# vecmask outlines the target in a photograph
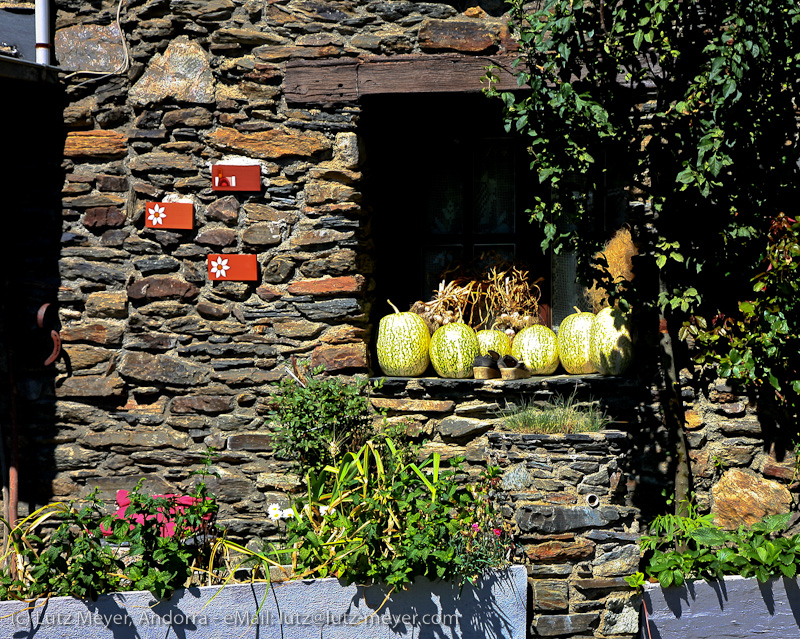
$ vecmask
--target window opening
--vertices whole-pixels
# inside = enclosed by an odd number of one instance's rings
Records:
[[[443,278],[449,281],[465,271],[486,272],[493,259],[500,258],[523,265],[533,280],[544,278],[540,285],[543,295],[542,303],[549,302],[550,259],[541,253],[539,228],[529,222],[525,209],[530,207],[538,181],[530,173],[523,139],[504,133],[500,104],[481,95],[446,94],[426,96],[372,96],[363,99],[360,130],[365,146],[364,186],[365,204],[370,211],[375,250],[376,302],[375,315],[379,317],[391,311],[385,300],[390,299],[403,311],[419,300],[428,301]]]

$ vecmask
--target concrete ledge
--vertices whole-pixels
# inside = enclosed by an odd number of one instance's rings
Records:
[[[754,637],[787,638],[800,636],[800,589],[796,580],[775,578],[761,584],[755,578],[727,577],[721,582],[694,581],[679,588],[662,589],[656,584],[647,584],[643,597],[648,616],[642,613],[642,628],[640,636],[655,639],[748,639]],[[646,619],[649,620],[650,636],[645,626]]]
[[[0,637],[22,639],[161,639],[168,637],[187,639],[302,639],[311,637],[325,639],[410,639],[420,637],[443,639],[525,639],[527,582],[525,566],[514,566],[486,577],[476,588],[466,585],[460,593],[458,587],[448,583],[419,580],[407,591],[392,594],[384,587],[343,586],[337,579],[281,582],[269,587],[263,583],[178,590],[171,599],[158,602],[147,592],[128,592],[102,596],[95,602],[63,597],[29,603],[15,601],[0,602]]]

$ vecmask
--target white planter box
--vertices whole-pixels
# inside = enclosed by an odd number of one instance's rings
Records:
[[[191,588],[177,591],[170,600],[157,602],[149,592],[126,592],[103,596],[94,602],[65,597],[52,598],[29,604],[17,601],[0,601],[0,638],[8,639],[184,639],[525,639],[527,580],[525,566],[514,566],[490,575],[476,588],[466,585],[461,592],[451,584],[418,579],[409,590],[392,594],[384,603],[388,590],[384,587],[343,586],[337,579],[280,582],[272,584],[234,584],[223,587]]]
[[[640,638],[665,639],[751,639],[758,636],[767,639],[786,639],[800,636],[800,589],[796,580],[776,578],[760,584],[755,578],[727,577],[721,582],[694,581],[679,588],[662,589],[658,584],[647,584],[642,601],[647,609],[647,617],[642,610]],[[645,619],[649,619],[650,636],[645,627]]]

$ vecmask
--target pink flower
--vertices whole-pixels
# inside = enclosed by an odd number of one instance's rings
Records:
[[[493,531],[494,535],[499,537],[501,534],[501,529],[497,528],[496,527]]]
[[[478,523],[474,523],[472,524],[472,528],[474,531],[478,531],[480,527]]]

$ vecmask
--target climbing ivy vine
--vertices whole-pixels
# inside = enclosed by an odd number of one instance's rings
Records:
[[[543,227],[543,249],[576,251],[583,280],[603,279],[603,263],[595,256],[607,237],[597,205],[615,190],[624,191],[640,251],[658,277],[608,283],[619,302],[658,309],[672,337],[690,340],[699,363],[718,363],[721,375],[742,380],[771,396],[790,416],[797,413],[800,393],[798,271],[800,225],[795,222],[800,193],[797,115],[800,84],[800,6],[793,0],[655,0],[609,3],[602,0],[509,0],[511,23],[520,47],[515,69],[520,90],[499,92],[490,85],[488,92],[504,101],[506,128],[527,135],[532,167],[544,188],[529,213]]]

